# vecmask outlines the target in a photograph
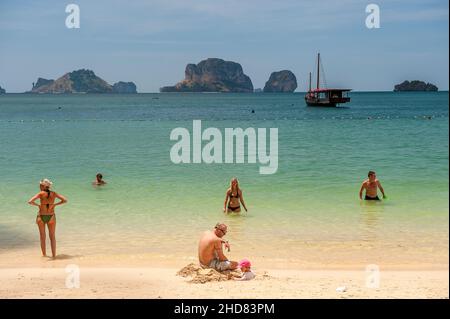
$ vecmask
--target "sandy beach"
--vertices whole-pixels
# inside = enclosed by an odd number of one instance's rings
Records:
[[[449,276],[448,265],[420,268],[413,265],[396,267],[392,265],[386,268],[380,266],[379,281],[373,281],[364,267],[335,265],[335,267],[299,268],[280,269],[258,265],[254,270],[257,276],[254,280],[246,282],[226,281],[214,281],[203,283],[192,283],[190,277],[182,277],[177,275],[178,270],[195,260],[181,260],[177,262],[164,263],[145,255],[73,257],[62,255],[56,260],[39,257],[26,257],[25,267],[14,267],[12,262],[6,262],[3,257],[0,272],[0,298],[376,298],[449,298]],[[79,288],[71,278],[77,271],[79,275]],[[338,287],[345,287],[345,291],[337,292]]]

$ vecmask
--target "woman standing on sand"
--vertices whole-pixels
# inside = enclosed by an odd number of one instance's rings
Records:
[[[54,208],[67,202],[65,197],[54,192],[50,190],[52,183],[49,179],[44,179],[40,181],[40,192],[38,193],[28,201],[29,204],[35,206],[39,207],[39,211],[36,220],[39,230],[40,236],[40,240],[41,248],[43,256],[46,256],[46,236],[45,225],[47,225],[51,244],[52,256],[54,259],[56,256],[56,240],[55,236],[56,224],[56,220]],[[40,201],[40,205],[35,202],[38,198]],[[56,198],[61,200],[55,204]]]
[[[239,187],[239,183],[237,178],[232,178],[231,182],[230,183],[230,188],[227,190],[224,204],[224,208],[223,211],[229,213],[234,212],[238,213],[241,212],[240,203],[244,208],[247,213],[247,209],[243,198],[242,191]]]

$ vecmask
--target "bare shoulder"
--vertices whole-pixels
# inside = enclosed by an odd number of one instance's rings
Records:
[[[209,230],[204,232],[202,238],[203,238],[208,241],[213,241],[218,237],[210,231]]]

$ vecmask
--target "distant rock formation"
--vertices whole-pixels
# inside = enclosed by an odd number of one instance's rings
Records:
[[[38,89],[40,87],[44,86],[48,86],[54,83],[54,80],[52,79],[47,79],[41,78],[39,77],[36,83],[33,83],[32,90]]]
[[[115,92],[113,87],[95,74],[92,70],[80,69],[66,74],[56,80],[49,80],[41,78],[34,84],[32,89],[29,93],[48,93],[52,94],[69,93],[123,93],[121,92]],[[121,90],[124,86],[120,84],[125,82],[118,82],[117,90]],[[128,87],[131,87],[130,82],[124,84]],[[136,90],[134,83],[134,90]]]
[[[438,87],[433,84],[429,83],[426,83],[422,81],[415,80],[413,81],[405,81],[400,84],[395,85],[394,90],[395,92],[400,91],[438,91]]]
[[[185,71],[185,79],[174,86],[168,86],[160,88],[160,92],[226,92],[249,93],[253,93],[253,85],[251,79],[243,73],[243,70],[240,64],[232,61],[226,61],[216,58],[207,58],[196,65],[194,64],[187,64]]]
[[[5,89],[3,89],[0,85],[0,94],[5,94],[6,93]]]
[[[136,86],[133,82],[125,82],[119,81],[112,86],[113,90],[113,93],[129,94],[133,94],[137,93]]]
[[[278,72],[273,72],[270,76],[269,80],[266,83],[263,91],[267,93],[271,92],[282,93],[289,93],[294,92],[297,87],[297,81],[295,75],[291,71],[287,70],[283,70]]]

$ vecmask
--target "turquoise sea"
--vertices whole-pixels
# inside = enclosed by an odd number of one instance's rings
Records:
[[[160,94],[114,95],[41,95],[7,94],[0,97],[0,254],[12,251],[39,254],[38,232],[35,223],[36,208],[28,205],[27,200],[37,192],[39,179],[48,178],[54,182],[54,189],[68,198],[69,204],[57,208],[57,235],[59,252],[71,255],[120,254],[147,254],[169,258],[196,256],[197,241],[202,231],[213,227],[218,220],[228,224],[233,257],[247,256],[276,263],[288,260],[306,264],[360,263],[448,265],[449,203],[449,92],[430,93],[356,92],[351,94],[352,102],[340,108],[307,108],[301,94]],[[170,131],[178,126],[192,130],[192,120],[202,120],[202,128],[279,128],[279,162],[277,174],[259,175],[259,164],[173,164],[168,154],[174,142],[169,139]],[[222,214],[225,192],[233,176],[238,176],[249,211],[238,216]],[[388,200],[378,203],[359,202],[358,191],[369,170],[375,170],[388,196]],[[102,172],[109,185],[94,189],[91,184],[97,172]]]

